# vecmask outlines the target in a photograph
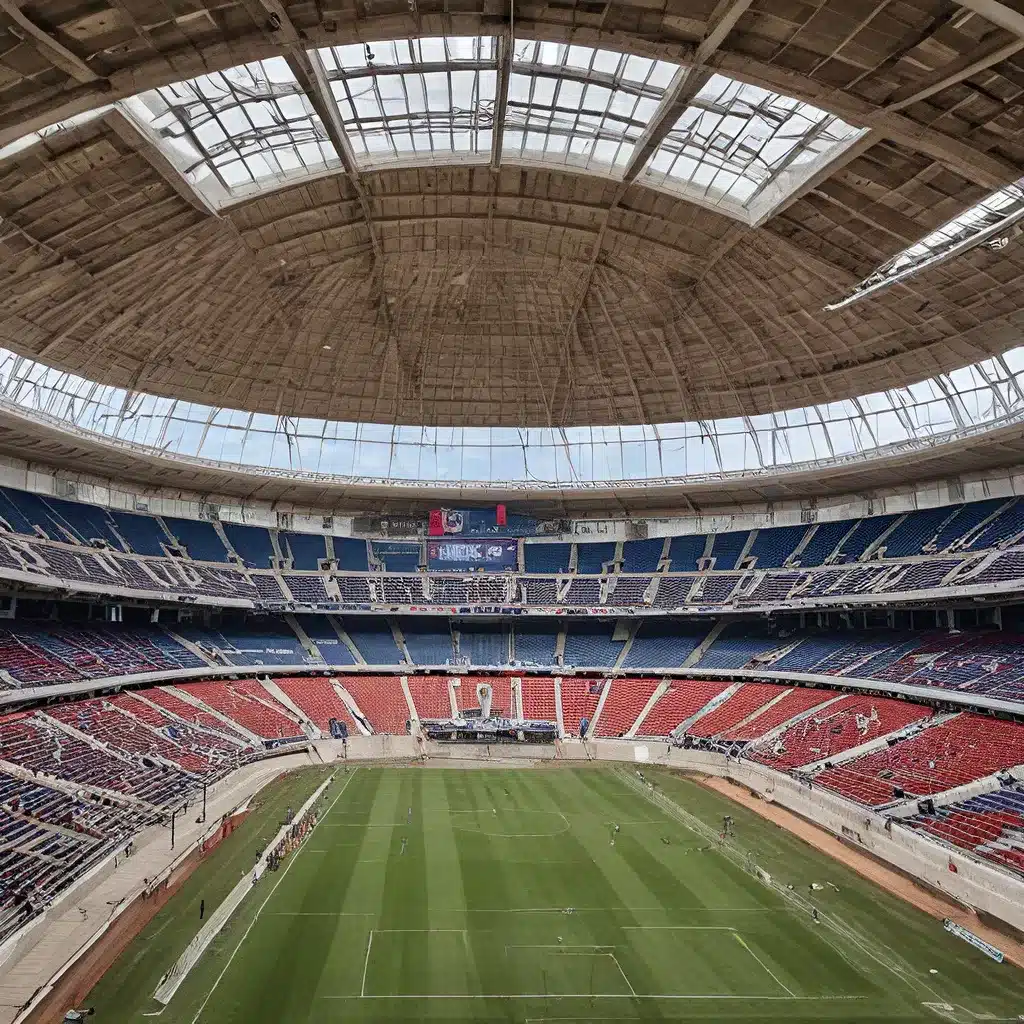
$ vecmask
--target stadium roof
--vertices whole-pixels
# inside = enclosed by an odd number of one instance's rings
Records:
[[[8,360],[5,400],[60,424],[242,465],[240,410],[261,415],[287,440],[353,427],[391,451],[382,479],[394,474],[395,427],[535,429],[538,448],[559,449],[571,430],[630,425],[612,441],[660,452],[649,477],[679,476],[663,457],[665,439],[715,451],[688,459],[681,474],[787,472],[809,462],[875,454],[910,438],[933,443],[1015,425],[1020,398],[1011,351],[1021,346],[1023,252],[1015,237],[1024,173],[1024,13],[996,0],[840,3],[783,7],[771,0],[665,5],[574,0],[547,5],[380,0],[345,8],[262,0],[174,9],[161,4],[0,3],[0,345],[42,365]],[[504,465],[489,456],[483,473],[460,458],[458,470],[416,470],[418,479],[501,480]],[[428,435],[431,449],[493,444],[488,435]],[[156,421],[201,424],[180,450]],[[616,478],[616,472],[554,473],[558,487]],[[215,457],[201,447],[214,434],[231,440]],[[148,432],[124,424],[144,411]],[[104,426],[88,410],[100,393]],[[628,478],[636,466],[623,455],[617,471]],[[741,452],[719,441],[742,435]]]

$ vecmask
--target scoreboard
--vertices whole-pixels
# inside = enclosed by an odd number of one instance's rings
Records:
[[[427,544],[427,563],[429,569],[442,571],[449,570],[485,569],[496,571],[518,567],[518,541],[514,539],[502,539],[470,540],[460,539],[429,540]]]

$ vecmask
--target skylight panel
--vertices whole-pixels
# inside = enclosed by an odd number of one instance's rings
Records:
[[[645,180],[751,221],[764,212],[752,213],[752,206],[768,189],[772,190],[772,205],[798,185],[822,158],[830,158],[858,137],[861,130],[810,104],[714,73],[680,117],[671,131],[653,154],[645,170]]]
[[[155,136],[158,145],[190,182],[217,203],[262,189],[278,187],[297,177],[321,173],[340,165],[340,160],[318,116],[282,57],[273,57],[142,93],[129,107],[129,112]]]
[[[555,162],[623,171],[679,69],[666,62],[583,46],[516,40],[505,124],[503,155],[505,159]]]
[[[1006,233],[1013,224],[1024,217],[1024,178],[1015,183],[1004,187],[894,256],[863,281],[846,298],[825,307],[826,312],[839,309],[865,296],[911,276],[925,268],[982,244],[998,249],[1005,245],[1009,237]]]
[[[315,51],[323,65],[347,135],[358,162],[364,166],[403,160],[418,161],[440,158],[486,159],[490,153],[497,79],[495,41],[490,37],[454,37],[389,41],[333,47]]]

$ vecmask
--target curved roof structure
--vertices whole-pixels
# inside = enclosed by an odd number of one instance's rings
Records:
[[[238,467],[253,464],[241,435],[264,421],[284,437],[292,470],[403,480],[543,483],[561,488],[627,479],[794,472],[812,462],[880,456],[911,439],[935,444],[1017,424],[1016,354],[1021,342],[1022,248],[1014,241],[1024,175],[1024,13],[998,0],[866,4],[858,0],[781,10],[768,0],[722,0],[680,7],[579,0],[549,6],[405,1],[339,9],[273,0],[194,6],[184,15],[159,4],[84,8],[66,0],[0,1],[0,342],[9,352],[6,399],[50,418],[46,429],[83,426],[92,381],[104,394],[101,435]],[[497,454],[405,465],[398,428],[428,428],[432,450],[524,448],[518,431],[533,430],[544,471],[510,470]],[[613,439],[628,453],[586,470],[559,449],[608,443],[600,428],[623,426]],[[332,461],[340,428],[386,449],[387,459]],[[155,421],[193,423],[174,442]],[[52,390],[74,393],[54,414]],[[317,443],[316,459],[294,453]]]

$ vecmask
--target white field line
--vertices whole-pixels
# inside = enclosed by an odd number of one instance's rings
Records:
[[[257,922],[265,907],[300,856],[304,849],[306,845],[302,845],[296,852],[258,909],[253,919],[242,935],[217,978],[199,1008],[191,1023],[196,1024],[229,968],[242,945]],[[348,777],[324,815],[326,817],[345,791],[358,770],[358,765]]]
[[[736,939],[739,943],[788,995],[794,996],[792,990],[779,979],[775,974],[764,962],[750,947],[739,933],[734,931],[733,933]]]
[[[788,915],[793,912],[787,907],[754,907],[740,908],[734,907],[714,908],[695,906],[669,908],[663,907],[573,907],[573,913],[577,915],[583,913],[603,913],[618,911],[625,913],[699,912],[720,913],[771,913]],[[430,913],[443,914],[515,914],[566,913],[566,906],[551,907],[509,908],[434,908]],[[269,911],[270,916],[374,917],[378,915],[380,911],[332,911],[318,912],[296,911]],[[656,929],[735,930],[728,926],[642,925],[622,925],[623,929]]]
[[[619,962],[615,953],[611,953],[610,956],[616,967],[619,971],[630,990],[631,996],[635,998],[637,994],[636,993],[627,975]]]
[[[462,1000],[476,999],[485,1000],[516,1000],[521,999],[540,1000],[577,999],[676,1000],[742,1000],[754,1002],[772,1001],[776,1002],[809,1002],[854,1001],[866,999],[868,996],[852,995],[808,996],[763,995],[703,994],[690,995],[672,994],[665,995],[649,994],[601,993],[518,993],[514,994],[419,994],[365,995],[360,997],[367,1000],[424,1000],[429,999]],[[317,998],[329,1000],[352,1000],[352,995],[325,995]]]
[[[370,929],[363,970],[360,997],[365,999],[365,993],[366,979],[368,968],[369,960],[373,942],[374,930]]]

